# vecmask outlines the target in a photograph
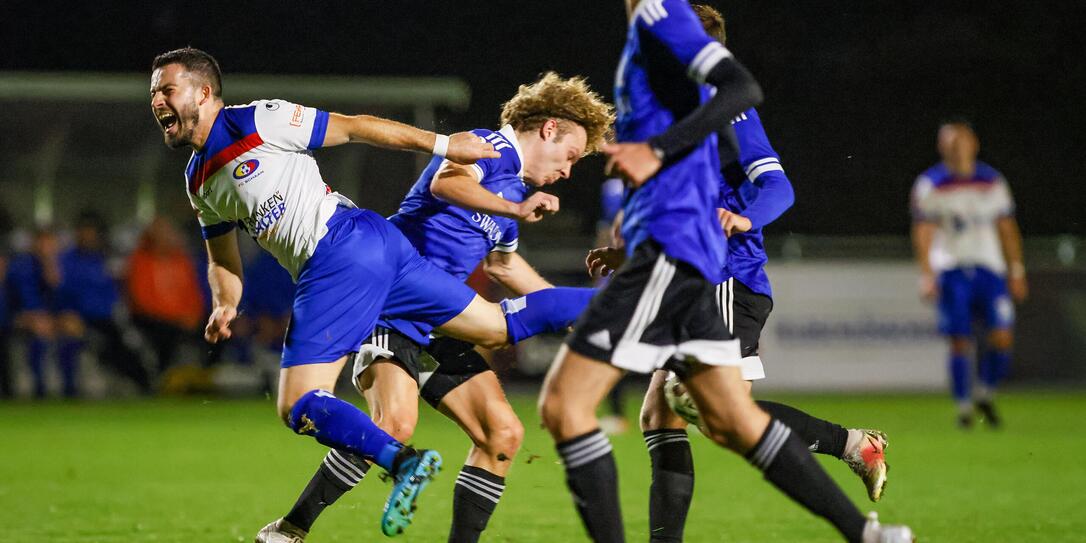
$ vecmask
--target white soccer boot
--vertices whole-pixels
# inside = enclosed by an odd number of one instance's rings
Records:
[[[307,532],[282,519],[279,519],[270,523],[260,530],[255,538],[255,543],[304,543]]]
[[[859,429],[850,429],[849,432],[861,432],[861,439],[844,453],[841,459],[862,479],[867,489],[869,498],[872,502],[877,502],[881,499],[887,480],[888,466],[885,460],[885,450],[888,446],[888,441],[885,434],[879,430]]]
[[[877,513],[871,511],[868,516],[863,532],[863,543],[915,543],[915,537],[909,527],[902,525],[884,525],[880,524],[877,517]]]

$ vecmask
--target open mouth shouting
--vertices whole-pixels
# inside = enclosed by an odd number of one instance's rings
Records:
[[[164,110],[156,112],[156,119],[167,136],[176,136],[178,129],[179,120],[177,115],[168,110]]]

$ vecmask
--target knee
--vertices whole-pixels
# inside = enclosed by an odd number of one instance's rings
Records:
[[[963,337],[952,337],[950,341],[950,349],[952,354],[956,356],[963,356],[968,355],[971,347],[971,342],[969,338]]]
[[[397,408],[397,406],[382,406],[381,409],[374,410],[372,417],[375,424],[382,430],[398,441],[404,443],[411,439],[417,424],[417,412],[406,407],[402,408]]]
[[[1013,335],[1010,330],[998,330],[991,333],[988,339],[988,343],[991,348],[1002,351],[1010,351],[1013,347]]]
[[[287,390],[281,391],[277,401],[277,413],[281,421],[290,428],[291,426],[291,415],[299,401],[309,393],[320,389],[314,388],[314,389],[303,391],[297,391]]]
[[[524,427],[516,416],[511,413],[506,417],[502,417],[498,420],[490,422],[484,432],[483,439],[474,444],[489,455],[500,460],[511,460],[518,452],[524,437]]]
[[[543,425],[552,435],[557,437],[561,435],[564,428],[567,424],[569,416],[569,406],[565,404],[559,394],[553,391],[545,390],[541,395],[539,406],[539,413]]]

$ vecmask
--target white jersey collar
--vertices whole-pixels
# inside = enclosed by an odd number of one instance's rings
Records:
[[[518,177],[522,177],[524,170],[524,155],[518,141],[516,133],[512,126],[509,124],[505,124],[499,131],[511,144],[517,155],[518,159],[521,164],[520,169],[517,173]]]

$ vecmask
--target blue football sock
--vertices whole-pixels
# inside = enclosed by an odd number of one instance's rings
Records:
[[[58,346],[58,363],[61,373],[63,384],[64,396],[73,397],[78,394],[78,385],[77,381],[79,357],[83,346],[83,341],[74,339],[63,339]]]
[[[555,287],[534,292],[519,298],[502,300],[501,305],[506,318],[509,342],[512,344],[541,333],[561,331],[572,325],[587,306],[596,290],[590,288]]]
[[[970,361],[968,357],[964,355],[958,355],[952,354],[949,361],[949,368],[951,379],[953,397],[960,403],[969,400],[971,393],[971,372]]]
[[[1009,368],[1011,356],[1009,351],[997,350],[991,350],[986,353],[979,367],[979,377],[982,383],[990,389],[993,389],[1002,382],[1009,372]]]
[[[372,461],[387,471],[391,472],[396,455],[404,446],[382,430],[362,411],[353,405],[336,397],[330,392],[317,389],[308,392],[298,399],[290,413],[289,425],[296,433],[315,437],[318,442],[327,446],[348,451]]]
[[[44,369],[44,362],[48,349],[48,345],[45,340],[34,338],[29,341],[27,356],[34,383],[34,392],[36,396],[40,398],[45,396],[46,392]]]

